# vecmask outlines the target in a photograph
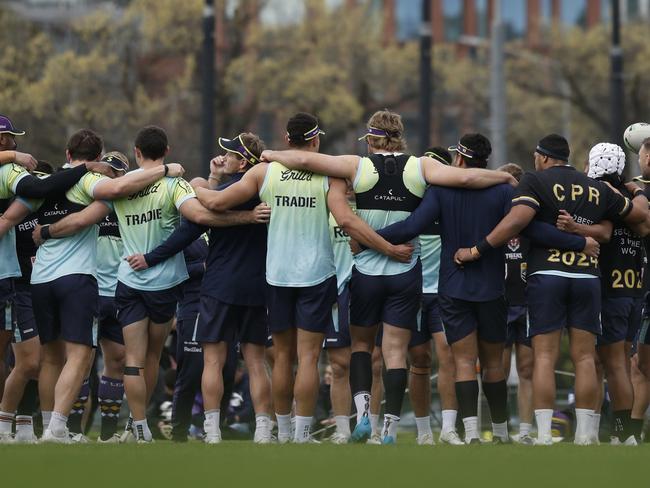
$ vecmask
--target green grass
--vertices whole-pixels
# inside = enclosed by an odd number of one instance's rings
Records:
[[[340,488],[350,486],[357,488],[376,487],[496,487],[515,486],[524,488],[539,487],[609,487],[648,486],[647,464],[650,459],[650,445],[633,448],[608,446],[580,447],[562,444],[551,447],[491,446],[452,447],[446,446],[423,447],[415,445],[414,439],[404,436],[396,446],[334,445],[290,445],[256,446],[250,442],[228,441],[216,446],[207,446],[197,442],[180,445],[160,441],[153,445],[73,445],[0,446],[3,487],[41,487],[76,486],[98,488],[135,486],[143,488],[170,486],[188,488],[203,486],[237,488],[256,486],[261,488],[281,486]]]

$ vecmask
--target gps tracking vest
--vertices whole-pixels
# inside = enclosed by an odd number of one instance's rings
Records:
[[[376,173],[379,178],[375,185],[368,190],[356,194],[356,200],[357,208],[361,210],[376,210],[413,212],[421,202],[422,196],[413,194],[406,186],[404,180],[404,174],[407,164],[412,156],[406,155],[388,155],[374,154],[368,158],[373,165]]]
[[[50,198],[47,198],[38,210],[38,220],[41,225],[45,225],[54,224],[68,215],[79,212],[86,208],[86,205],[75,203],[68,200],[65,194]]]

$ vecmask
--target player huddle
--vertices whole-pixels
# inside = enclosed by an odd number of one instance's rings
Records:
[[[18,131],[7,117],[0,116],[0,300],[4,305],[0,337],[3,364],[10,341],[13,359],[0,404],[0,442],[35,442],[31,416],[40,402],[44,430],[41,442],[88,442],[80,425],[89,396],[89,373],[99,347],[103,361],[98,397],[101,414],[100,442],[153,442],[145,412],[158,379],[159,360],[172,326],[177,334],[177,376],[173,400],[172,439],[186,442],[195,394],[203,394],[205,443],[219,444],[228,365],[240,352],[249,372],[257,443],[315,442],[311,433],[319,386],[319,359],[324,348],[333,372],[331,399],[336,429],[330,441],[395,444],[406,387],[415,413],[419,445],[434,444],[430,421],[430,378],[435,348],[443,419],[439,442],[455,445],[480,443],[477,402],[481,388],[490,409],[493,443],[510,443],[506,377],[513,344],[519,377],[520,444],[550,445],[555,392],[555,370],[565,329],[575,370],[575,444],[597,444],[605,377],[613,407],[612,442],[633,445],[640,441],[650,376],[649,320],[641,327],[644,307],[646,252],[643,237],[650,233],[650,214],[644,189],[622,180],[626,156],[619,146],[602,142],[591,149],[587,175],[570,166],[568,141],[555,133],[541,138],[534,149],[535,171],[524,174],[516,164],[487,171],[491,142],[481,134],[466,134],[448,150],[436,146],[421,156],[407,155],[401,116],[387,110],[374,113],[367,123],[368,156],[319,154],[322,131],[315,116],[298,112],[287,122],[286,151],[266,150],[260,138],[248,132],[218,142],[226,153],[211,160],[209,179],[184,180],[182,165],[164,163],[169,150],[166,132],[150,125],[135,136],[135,171],[124,153],[106,152],[101,137],[91,130],[79,130],[66,143],[66,164],[60,171],[15,150]],[[650,175],[650,138],[638,147],[643,184]],[[121,436],[117,423],[124,394],[131,414]],[[382,397],[385,401],[383,424],[378,424]]]

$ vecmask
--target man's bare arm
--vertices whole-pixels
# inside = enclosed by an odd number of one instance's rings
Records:
[[[222,190],[217,191],[198,187],[194,189],[198,199],[205,208],[218,212],[222,212],[236,206],[246,202],[258,194],[261,183],[263,181],[268,165],[264,164],[259,164],[254,167],[245,173],[243,177],[237,182]]]
[[[499,184],[508,183],[516,186],[516,179],[509,174],[505,172],[475,168],[465,169],[445,165],[429,157],[422,157],[421,161],[424,177],[428,183],[441,186],[480,189],[485,188]]]
[[[100,201],[95,201],[82,210],[67,216],[55,223],[47,226],[50,238],[59,238],[69,236],[77,233],[85,228],[98,223],[104,219],[111,212],[111,208],[104,202]],[[37,225],[32,234],[35,243],[39,245],[43,242],[42,225]]]
[[[306,151],[294,150],[277,151],[265,150],[261,156],[263,160],[270,162],[275,161],[280,163],[290,169],[297,170],[303,170],[332,177],[346,179],[351,181],[355,178],[359,156],[351,155],[346,155],[334,156]]]
[[[182,215],[188,220],[197,224],[209,227],[226,227],[242,225],[267,223],[270,217],[270,207],[264,204],[259,205],[253,210],[217,212],[210,211],[206,208],[194,197],[185,201],[181,206],[179,210]]]
[[[7,234],[10,230],[20,223],[32,210],[20,200],[14,200],[4,213],[0,217],[0,238]]]
[[[127,196],[145,188],[149,185],[154,183],[165,176],[166,166],[167,168],[167,176],[174,177],[181,177],[184,173],[184,169],[180,164],[174,163],[162,165],[144,170],[131,172],[126,175],[119,178],[107,179],[97,184],[93,193],[93,197],[98,200],[113,200]]]

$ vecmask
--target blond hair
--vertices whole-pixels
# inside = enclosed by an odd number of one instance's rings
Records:
[[[385,109],[374,113],[368,121],[367,126],[382,130],[387,133],[386,137],[378,137],[369,135],[366,139],[370,147],[376,150],[390,152],[400,152],[406,150],[406,141],[404,137],[404,126],[400,115]]]
[[[265,145],[263,141],[255,134],[247,132],[240,134],[241,140],[245,147],[259,160],[261,154],[265,149]],[[242,157],[238,155],[240,159],[244,159]]]

